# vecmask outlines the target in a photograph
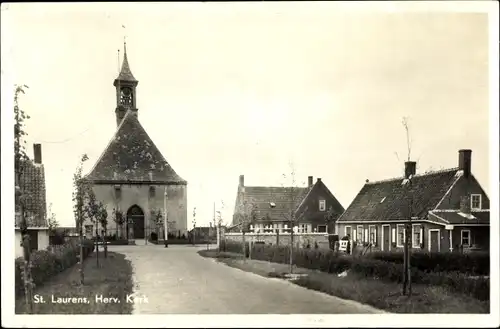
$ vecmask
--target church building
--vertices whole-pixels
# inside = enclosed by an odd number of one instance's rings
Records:
[[[123,62],[119,75],[114,81],[117,105],[115,110],[117,129],[106,148],[85,178],[90,181],[97,199],[106,205],[108,213],[108,234],[116,234],[120,238],[144,239],[150,237],[152,232],[159,233],[159,238],[163,238],[164,225],[163,220],[165,203],[167,207],[168,233],[179,236],[187,233],[187,181],[181,178],[170,165],[155,145],[138,119],[138,113],[136,93],[138,82],[131,72],[127,57],[126,44],[125,45]],[[89,223],[85,223],[85,234],[90,235],[95,235],[95,228]]]

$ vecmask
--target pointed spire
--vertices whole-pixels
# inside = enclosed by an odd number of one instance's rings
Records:
[[[126,46],[126,42],[124,40],[124,56],[122,65],[120,73],[117,79],[117,80],[124,81],[137,81],[133,75],[130,69],[129,63],[128,62]]]

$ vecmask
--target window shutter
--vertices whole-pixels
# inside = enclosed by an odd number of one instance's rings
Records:
[[[368,229],[364,229],[364,242],[368,242],[369,238],[369,231]]]
[[[395,243],[396,241],[396,228],[392,228],[392,243]]]
[[[424,227],[420,226],[420,244],[423,244],[423,228]]]
[[[353,229],[353,234],[351,238],[352,240],[356,241],[357,239],[357,230],[355,229]]]

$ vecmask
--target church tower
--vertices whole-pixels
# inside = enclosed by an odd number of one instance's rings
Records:
[[[116,99],[117,105],[115,110],[117,126],[119,126],[124,117],[129,109],[133,114],[137,116],[138,110],[136,106],[136,89],[138,82],[133,75],[130,68],[128,61],[127,54],[126,43],[124,43],[124,56],[122,66],[118,77],[114,81],[114,85],[116,89]]]
[[[105,205],[108,213],[108,232],[113,232],[119,237],[130,241],[152,239],[155,234],[158,239],[163,239],[167,227],[169,234],[178,237],[187,236],[187,181],[179,176],[162,154],[139,121],[138,115],[136,91],[138,83],[131,71],[128,60],[126,45],[124,43],[124,56],[120,72],[114,82],[116,90],[116,106],[115,111],[117,128],[108,144],[85,178],[91,185],[97,199]],[[86,221],[85,226],[88,234],[94,235],[93,222]],[[111,218],[122,219],[121,225]]]

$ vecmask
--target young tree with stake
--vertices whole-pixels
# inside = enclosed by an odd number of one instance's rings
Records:
[[[411,283],[411,241],[410,234],[411,236],[412,218],[412,205],[413,201],[412,196],[412,175],[406,176],[406,168],[405,171],[405,180],[404,178],[403,183],[405,190],[405,196],[407,207],[407,213],[408,221],[405,226],[404,250],[403,283],[403,289],[402,294],[411,296],[412,292]],[[407,149],[407,161],[410,162],[411,158],[411,143],[408,120],[409,121],[408,117],[403,117],[402,124],[404,128],[406,133]]]
[[[87,201],[84,206],[84,210],[88,219],[92,222],[95,227],[95,237],[94,242],[96,250],[96,262],[98,268],[99,266],[99,238],[98,240],[99,232],[99,219],[101,211],[100,204],[97,200],[94,192],[90,186],[86,186],[86,199]]]
[[[244,200],[239,206],[239,221],[241,225],[242,237],[242,245],[243,249],[244,260],[246,260],[246,234],[249,229],[250,225],[256,221],[257,217],[257,212],[258,208],[253,199],[251,200]]]
[[[85,154],[83,154],[79,163],[73,176],[73,201],[74,205],[73,209],[75,217],[76,226],[78,230],[79,234],[79,264],[80,284],[83,285],[84,283],[83,252],[83,225],[86,216],[84,207],[85,207],[86,182],[82,178],[83,163],[88,160],[88,156]]]
[[[293,274],[293,260],[294,238],[294,229],[296,222],[296,208],[302,196],[299,189],[296,185],[295,172],[294,164],[290,162],[291,174],[290,172],[291,185],[285,188],[286,199],[289,203],[285,205],[285,210],[284,214],[285,220],[289,223],[290,227],[290,253],[289,258],[290,270],[290,274]],[[283,173],[283,179],[288,177]]]
[[[122,238],[123,225],[125,221],[125,217],[123,215],[122,211],[118,209],[114,208],[113,211],[113,220],[116,224],[117,232],[117,238]]]
[[[103,230],[103,237],[102,239],[104,246],[103,245],[104,251],[104,257],[107,258],[107,243],[106,238],[107,234],[107,230],[108,220],[107,222],[108,213],[105,205],[101,202],[99,202],[98,222],[99,222]]]
[[[15,120],[14,129],[14,144],[15,172],[16,186],[15,193],[17,208],[17,212],[19,215],[19,225],[21,233],[21,245],[23,248],[23,254],[24,262],[22,270],[24,285],[26,309],[28,314],[33,313],[33,282],[31,272],[31,263],[30,258],[31,254],[30,241],[28,230],[28,225],[25,212],[25,200],[30,197],[24,187],[24,182],[22,182],[22,178],[26,163],[30,161],[23,144],[27,142],[22,139],[27,135],[25,128],[25,120],[30,118],[19,106],[18,99],[20,94],[25,94],[24,89],[29,87],[25,85],[19,86],[16,85],[14,99],[14,116]]]

